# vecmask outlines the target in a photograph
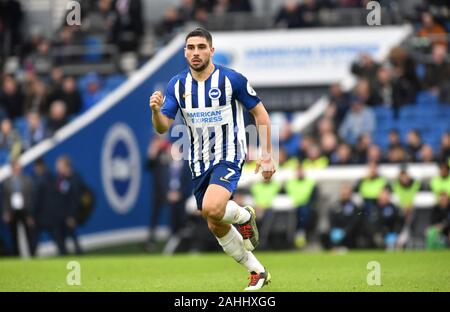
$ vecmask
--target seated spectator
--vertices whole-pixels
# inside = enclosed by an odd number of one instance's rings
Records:
[[[299,149],[297,153],[297,158],[301,161],[302,161],[307,158],[307,151],[310,147],[311,146],[315,144],[314,139],[311,135],[305,134],[307,135],[302,136],[300,140],[299,141]]]
[[[0,130],[0,163],[5,163],[16,159],[21,155],[22,144],[19,136],[16,131],[12,126],[11,120],[6,118],[1,121]]]
[[[86,81],[87,79],[87,89],[82,95],[82,112],[86,112],[88,110],[96,104],[105,97],[105,93],[104,92],[100,90],[100,77],[94,72],[90,72],[92,73],[87,74]]]
[[[330,159],[337,147],[337,138],[335,134],[331,132],[330,132],[321,136],[320,141],[320,146],[323,155]]]
[[[25,96],[24,111],[28,111],[32,110],[40,112],[44,112],[46,108],[48,100],[48,91],[45,83],[40,79],[36,77],[36,78],[32,80],[26,93]]]
[[[28,111],[26,118],[26,126],[25,131],[22,136],[23,148],[26,151],[46,138],[46,130],[45,125],[39,113],[35,111]]]
[[[417,36],[420,37],[427,38],[432,45],[442,45],[447,46],[447,34],[445,30],[442,26],[435,22],[434,18],[431,12],[427,11],[423,11],[421,15],[421,23],[422,23],[421,27],[417,32]]]
[[[276,197],[280,192],[282,187],[281,183],[277,181],[272,180],[270,181],[265,181],[254,183],[251,187],[250,191],[254,201],[256,214],[258,219],[263,219],[265,216],[267,211],[271,209],[273,202]]]
[[[325,156],[322,156],[321,153],[320,149],[317,145],[313,145],[308,148],[307,153],[307,158],[303,160],[302,164],[305,169],[322,169],[327,167],[329,163],[329,159]]]
[[[50,103],[56,100],[61,100],[65,102],[67,107],[67,115],[73,115],[79,113],[81,109],[82,104],[80,92],[78,91],[75,78],[72,76],[68,76],[63,79],[61,88],[57,90],[51,95],[50,99]]]
[[[347,184],[343,184],[340,188],[340,192],[339,201],[332,203],[329,214],[330,230],[328,234],[328,239],[330,243],[330,247],[339,247],[343,246],[347,248],[352,248],[359,247],[358,244],[360,242],[361,230],[361,220],[362,210],[352,199],[352,187]]]
[[[56,100],[51,104],[49,114],[46,125],[46,130],[49,136],[53,136],[57,130],[58,130],[62,127],[67,124],[68,120],[66,112],[66,105],[63,101],[59,100]]]
[[[361,100],[357,98],[353,98],[351,106],[351,110],[347,114],[339,130],[339,135],[347,142],[351,144],[355,144],[357,139],[364,134],[371,136],[376,126],[376,122],[375,117],[371,109],[367,108]]]
[[[45,39],[41,40],[37,46],[37,50],[28,56],[27,60],[32,63],[35,71],[38,75],[42,77],[48,75],[51,70],[53,61],[51,51],[51,42]]]
[[[359,193],[362,198],[364,202],[364,215],[369,216],[372,212],[373,208],[377,199],[387,184],[387,180],[385,178],[378,175],[378,167],[377,163],[369,163],[368,168],[368,173],[366,177],[356,183],[355,188],[355,192]]]
[[[388,151],[387,156],[387,162],[393,164],[401,164],[407,161],[407,155],[405,151],[402,146],[398,146],[393,148],[392,148]]]
[[[0,105],[2,109],[10,119],[14,120],[14,119],[23,115],[24,105],[24,96],[22,91],[18,84],[12,75],[3,75],[2,87],[0,91]]]
[[[448,245],[450,241],[450,204],[449,195],[444,192],[439,194],[438,204],[433,207],[431,215],[430,225],[426,232],[426,245],[427,249],[439,249],[444,247]]]
[[[332,165],[347,165],[352,164],[354,163],[352,157],[352,151],[350,145],[345,143],[341,143],[333,154],[330,159]]]
[[[356,162],[360,164],[364,164],[368,162],[367,158],[368,156],[369,147],[371,146],[372,142],[372,141],[369,135],[365,134],[366,135],[361,135],[358,139],[357,143],[354,150],[354,158]]]
[[[447,47],[442,45],[435,45],[432,49],[432,62],[425,65],[425,74],[423,80],[423,88],[430,91],[436,95],[440,96],[441,100],[446,101],[448,90],[446,90],[450,85],[450,63],[447,59]]]
[[[416,130],[409,130],[407,134],[406,150],[407,156],[408,161],[414,162],[418,160],[418,152],[421,150],[422,146],[422,140],[420,135],[418,131]]]
[[[433,152],[433,148],[428,144],[424,144],[420,150],[417,155],[417,161],[423,163],[435,163],[436,161],[436,159]]]
[[[399,133],[398,130],[394,129],[391,129],[388,136],[388,150],[389,150],[396,147],[400,147],[402,146]]]
[[[374,163],[372,162],[379,163],[383,162],[383,157],[381,149],[378,145],[374,144],[371,144],[368,149],[367,154],[367,162]]]

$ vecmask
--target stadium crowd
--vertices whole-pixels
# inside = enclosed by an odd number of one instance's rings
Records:
[[[324,115],[310,131],[300,134],[291,132],[291,114],[282,112],[271,112],[273,119],[284,125],[281,130],[280,167],[297,171],[297,178],[282,186],[274,182],[268,185],[255,184],[250,191],[259,208],[267,210],[273,198],[282,191],[290,194],[298,207],[307,207],[298,210],[297,241],[300,247],[304,245],[304,233],[315,229],[313,204],[319,190],[316,182],[305,179],[303,169],[358,164],[371,164],[368,177],[355,187],[343,185],[340,193],[341,201],[334,206],[330,216],[331,232],[323,237],[323,245],[343,244],[349,247],[392,245],[393,237],[385,234],[396,234],[396,244],[405,224],[413,223],[411,199],[419,189],[431,189],[436,195],[439,204],[434,208],[431,223],[439,225],[429,230],[430,246],[436,245],[442,231],[448,236],[449,210],[448,198],[450,191],[448,168],[450,161],[450,80],[448,2],[437,1],[416,1],[380,1],[398,17],[393,22],[410,22],[416,31],[409,44],[392,49],[386,61],[379,63],[366,54],[361,55],[351,67],[357,83],[352,90],[343,90],[339,83],[331,85],[329,91],[330,104]],[[51,39],[36,31],[23,32],[24,14],[19,1],[9,0],[0,2],[0,40],[2,48],[0,52],[0,164],[11,163],[15,174],[23,176],[16,160],[21,154],[46,138],[50,137],[59,129],[88,110],[126,79],[127,71],[117,66],[104,74],[88,70],[84,72],[75,71],[68,64],[94,64],[106,58],[99,46],[112,45],[121,56],[138,52],[148,32],[142,14],[141,0],[116,0],[80,1],[83,19],[81,26],[70,26],[63,23]],[[180,0],[179,5],[167,8],[161,20],[154,22],[151,28],[156,47],[162,46],[191,23],[207,26],[210,21],[227,14],[252,12],[252,2],[248,0]],[[321,27],[329,10],[352,8],[364,9],[368,1],[350,0],[305,0],[301,2],[287,0],[270,21],[270,27],[286,28]],[[440,163],[440,174],[427,185],[414,181],[405,169],[395,183],[389,183],[377,176],[376,165],[381,163],[400,164],[411,163]],[[72,208],[56,226],[74,228]],[[410,122],[409,117],[418,120],[423,109],[436,114],[422,122]],[[390,192],[405,197],[398,207],[390,202]],[[358,192],[365,201],[361,206],[353,202],[350,195]],[[12,218],[3,207],[2,220],[11,225]],[[353,221],[362,212],[367,217],[363,223]],[[82,46],[86,49],[77,54],[71,53],[74,46]],[[28,203],[28,180],[23,187],[27,195],[21,199]],[[28,225],[34,224],[31,218],[17,216]],[[60,241],[65,228],[56,234],[55,241]],[[179,198],[169,192],[173,202],[179,204]],[[179,220],[173,220],[175,232],[179,230]],[[9,202],[3,192],[4,207]],[[12,188],[16,187],[16,179],[12,178]],[[135,68],[144,60],[139,57]],[[65,253],[64,247],[60,247],[60,253]],[[432,119],[434,129],[430,129]]]

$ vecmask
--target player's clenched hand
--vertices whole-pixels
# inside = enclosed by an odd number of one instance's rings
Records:
[[[159,112],[163,103],[163,96],[161,92],[160,91],[156,91],[151,95],[149,103],[151,109],[153,113]]]
[[[269,181],[274,173],[276,172],[275,166],[272,158],[268,159],[258,159],[256,164],[255,173],[258,173],[261,169],[262,171],[262,175],[265,181]]]

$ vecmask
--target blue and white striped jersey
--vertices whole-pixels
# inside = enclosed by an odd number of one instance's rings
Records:
[[[243,107],[249,110],[255,107],[260,101],[259,97],[243,75],[231,69],[215,64],[215,70],[206,81],[199,82],[193,78],[188,68],[171,79],[167,87],[161,112],[168,117],[174,119],[179,109],[183,120],[189,130],[190,148],[189,153],[191,171],[194,177],[198,177],[221,160],[230,161],[241,167],[245,159],[247,152]]]

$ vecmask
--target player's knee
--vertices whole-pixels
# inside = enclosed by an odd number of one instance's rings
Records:
[[[214,220],[219,221],[223,218],[224,212],[224,207],[218,203],[210,202],[211,203],[206,202],[208,203],[203,203],[202,212],[204,216],[210,219]]]

